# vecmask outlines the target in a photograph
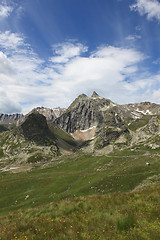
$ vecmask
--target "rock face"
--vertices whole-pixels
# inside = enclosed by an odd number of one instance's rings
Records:
[[[9,114],[11,115],[7,114],[0,114],[0,124],[7,125],[11,124],[15,124],[16,126],[18,125],[25,120],[25,116],[22,114],[18,114],[18,113],[16,114]]]
[[[93,96],[89,97],[84,94],[80,95],[59,118],[55,119],[55,123],[73,136],[76,140],[81,141],[92,140],[92,151],[103,148],[109,145],[112,145],[112,149],[115,148],[123,148],[131,146],[134,144],[138,144],[142,142],[148,144],[144,141],[150,141],[151,136],[155,136],[160,135],[159,119],[160,109],[160,105],[148,102],[139,103],[135,104],[131,104],[119,105],[114,103],[110,100],[105,98],[100,97],[95,91],[92,95]]]
[[[58,107],[53,109],[42,107],[38,107],[36,108],[35,108],[30,112],[26,115],[15,113],[17,114],[5,114],[1,113],[0,116],[0,125],[5,125],[9,127],[9,129],[11,125],[13,125],[18,126],[25,121],[28,116],[32,113],[37,112],[45,116],[48,122],[50,120],[55,120],[57,118],[61,116],[66,109]]]
[[[52,120],[54,120],[59,117],[63,114],[63,111],[64,113],[66,109],[58,107],[56,108],[50,109],[52,108],[38,107],[36,108],[35,108],[28,114],[34,113],[32,112],[37,112],[45,116],[47,120],[47,121]]]
[[[91,97],[94,98],[101,97],[94,91]]]
[[[84,94],[77,97],[67,110],[59,108],[52,109],[41,107],[33,109],[30,114],[25,115],[17,114],[11,115],[1,114],[0,123],[6,124],[6,126],[0,125],[1,138],[0,139],[0,154],[7,159],[21,159],[22,163],[25,160],[29,162],[38,159],[50,159],[57,154],[59,150],[66,152],[73,152],[81,147],[85,151],[105,154],[111,151],[140,146],[145,146],[153,148],[160,148],[160,105],[148,102],[119,105],[114,103],[110,100],[99,96],[95,91],[90,98]],[[7,132],[7,127],[12,124],[16,125],[20,124],[21,125]],[[36,158],[32,159],[34,154]]]
[[[112,126],[122,126],[124,123],[122,117],[121,119],[121,114],[116,114],[117,108],[113,108],[117,106],[115,104],[108,99],[103,98],[94,92],[91,97],[89,97],[83,94],[79,96],[61,116],[55,120],[56,123],[65,130],[70,133],[74,133],[77,130],[85,130],[95,126],[98,128],[102,128],[105,124],[108,124]]]
[[[158,104],[147,102],[140,102],[142,103],[128,104],[120,105],[124,110],[124,111],[128,112],[133,119],[133,120],[143,117],[145,115],[159,115],[160,113],[160,105]]]

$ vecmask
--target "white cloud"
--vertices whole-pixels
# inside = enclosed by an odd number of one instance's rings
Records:
[[[87,47],[82,45],[83,44],[77,43],[73,44],[73,43],[70,42],[70,43],[59,44],[53,45],[53,50],[54,52],[57,56],[52,57],[51,60],[54,63],[65,63],[67,62],[74,57],[82,55],[80,54],[84,52],[85,52],[89,49]]]
[[[67,107],[74,99],[78,95],[82,93],[90,94],[94,89],[102,95],[118,103],[126,103],[132,101],[146,100],[146,98],[150,98],[155,99],[156,93],[153,91],[158,90],[156,84],[160,82],[158,74],[153,80],[151,76],[145,77],[140,74],[139,65],[146,57],[140,52],[133,48],[120,48],[112,46],[106,46],[100,47],[92,53],[87,53],[83,57],[83,53],[87,51],[87,47],[81,44],[76,42],[60,44],[54,47],[54,55],[47,60],[49,61],[44,61],[37,56],[26,42],[23,36],[10,32],[0,33],[0,47],[4,50],[0,52],[0,90],[1,94],[0,103],[0,112],[9,113],[22,110],[22,112],[27,113],[34,107],[38,106],[55,107],[59,106],[63,107]],[[59,55],[59,61],[54,61]],[[148,93],[148,88],[151,91]]]
[[[141,14],[139,15],[147,15],[147,19],[150,20],[154,18],[156,18],[159,22],[160,20],[160,2],[156,0],[136,0],[136,3],[130,6],[131,10],[137,11]]]
[[[71,61],[64,66],[60,74],[59,81],[55,81],[54,88],[56,90],[61,89],[61,92],[64,92],[65,96],[71,96],[73,100],[76,95],[85,92],[91,91],[95,89],[99,89],[106,97],[109,97],[119,102],[124,100],[124,92],[126,99],[131,92],[126,93],[125,85],[124,81],[126,77],[130,76],[137,71],[137,64],[144,59],[143,54],[133,49],[115,48],[117,47],[108,46],[106,47],[102,47],[89,56],[87,57],[82,57],[80,56]]]
[[[10,53],[12,51],[16,51],[20,52],[20,47],[22,52],[22,49],[24,52],[24,47],[27,47],[27,45],[24,41],[24,39],[22,35],[17,33],[11,33],[10,31],[6,31],[4,32],[0,32],[0,47],[4,49],[6,51],[4,52]]]
[[[8,17],[13,10],[14,9],[10,6],[4,5],[0,5],[0,18],[4,18]]]
[[[5,76],[9,75],[13,75],[15,73],[14,68],[12,65],[11,61],[9,60],[5,54],[2,53],[4,52],[0,52],[0,73],[1,77],[3,75],[7,75]]]

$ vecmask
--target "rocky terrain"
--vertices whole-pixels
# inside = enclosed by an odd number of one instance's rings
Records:
[[[34,112],[37,112],[45,116],[47,120],[54,120],[62,115],[62,114],[66,109],[58,107],[56,108],[50,109],[52,108],[39,107],[32,109],[27,115],[21,114],[17,114],[19,113],[13,114],[7,114],[1,113],[0,116],[0,125],[4,125],[9,128],[12,128],[14,126],[18,126],[22,123],[24,122],[28,115],[29,115]]]
[[[55,156],[57,156],[63,150],[70,152],[75,150],[76,144],[73,138],[62,130],[57,127],[53,126],[49,127],[45,116],[37,112],[33,112],[35,113],[31,113],[21,125],[10,130],[2,132],[0,136],[0,165],[12,164],[17,163],[17,164],[28,163],[44,162],[53,160]]]
[[[78,141],[83,142],[85,141],[87,144],[83,145],[83,150],[88,152],[92,152],[102,154],[106,154],[116,149],[120,150],[125,148],[132,147],[137,144],[141,144],[152,147],[159,147],[159,143],[157,141],[160,135],[159,122],[160,105],[148,102],[145,102],[133,104],[118,105],[110,100],[99,96],[95,91],[92,95],[93,96],[89,97],[84,94],[80,95],[69,107],[60,117],[55,120],[55,123],[69,133]]]
[[[19,113],[15,114],[5,114],[1,113],[0,116],[0,124],[3,125],[7,125],[5,126],[10,125],[16,125],[16,126],[18,125],[25,120],[25,116],[22,114],[17,114]]]
[[[160,148],[160,105],[148,102],[132,104],[119,105],[106,98],[101,97],[95,91],[90,98],[84,94],[78,96],[67,110],[59,108],[52,109],[41,107],[36,108],[26,115],[18,114],[9,115],[1,114],[1,123],[3,123],[0,128],[0,150],[1,162],[9,161],[28,162],[45,161],[51,159],[59,154],[74,152],[80,149],[84,152],[98,154],[107,154],[113,151],[127,149],[133,150],[134,148],[145,147],[152,149],[156,149]],[[8,128],[10,125],[10,131]]]
[[[37,112],[45,116],[48,122],[48,120],[54,120],[59,117],[64,113],[66,109],[65,108],[61,108],[59,107],[51,109],[52,108],[38,107],[36,108],[35,108],[28,114],[34,113],[32,112]]]
[[[122,118],[121,110],[116,107],[119,105],[114,104],[111,100],[100,97],[99,95],[94,92],[91,97],[89,97],[84,94],[80,95],[60,117],[55,120],[56,123],[65,130],[70,133],[74,133],[77,130],[85,130],[95,126],[95,127],[100,128],[106,125],[115,126],[120,126],[124,125],[124,122]]]

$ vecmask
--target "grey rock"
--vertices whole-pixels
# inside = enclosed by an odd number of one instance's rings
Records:
[[[124,125],[123,116],[122,110],[119,108],[111,100],[100,97],[95,93],[94,92],[92,96],[97,96],[95,97],[88,97],[84,94],[80,95],[60,117],[55,120],[56,125],[57,124],[66,131],[70,133],[72,133],[76,131],[77,130],[85,130],[90,128],[91,127],[96,126],[97,128],[101,128],[105,125],[114,126],[120,126]],[[119,112],[119,114],[116,113]]]
[[[101,97],[94,91],[91,97],[96,98],[97,97]]]
[[[5,114],[1,113],[0,116],[0,124],[8,125],[15,124],[16,126],[18,125],[25,120],[25,116],[22,114],[17,114],[19,113],[13,114]]]
[[[5,125],[9,128],[13,127],[11,126],[13,125],[18,126],[25,121],[28,116],[32,113],[37,112],[45,116],[48,122],[50,120],[55,120],[57,118],[61,116],[66,109],[58,107],[53,109],[42,107],[37,107],[32,110],[27,114],[25,115],[17,113],[15,114],[5,114],[1,113],[0,116],[0,123],[1,125]]]
[[[45,116],[48,122],[50,120],[55,120],[57,118],[61,116],[66,109],[58,107],[56,108],[50,109],[52,108],[38,107],[36,108],[35,108],[30,112],[26,115],[28,115],[34,112],[37,112]]]

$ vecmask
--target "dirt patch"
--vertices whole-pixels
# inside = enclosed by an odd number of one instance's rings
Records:
[[[85,130],[76,130],[72,135],[73,138],[78,141],[87,141],[93,139],[95,135],[96,131],[96,126],[94,126],[90,128]]]

